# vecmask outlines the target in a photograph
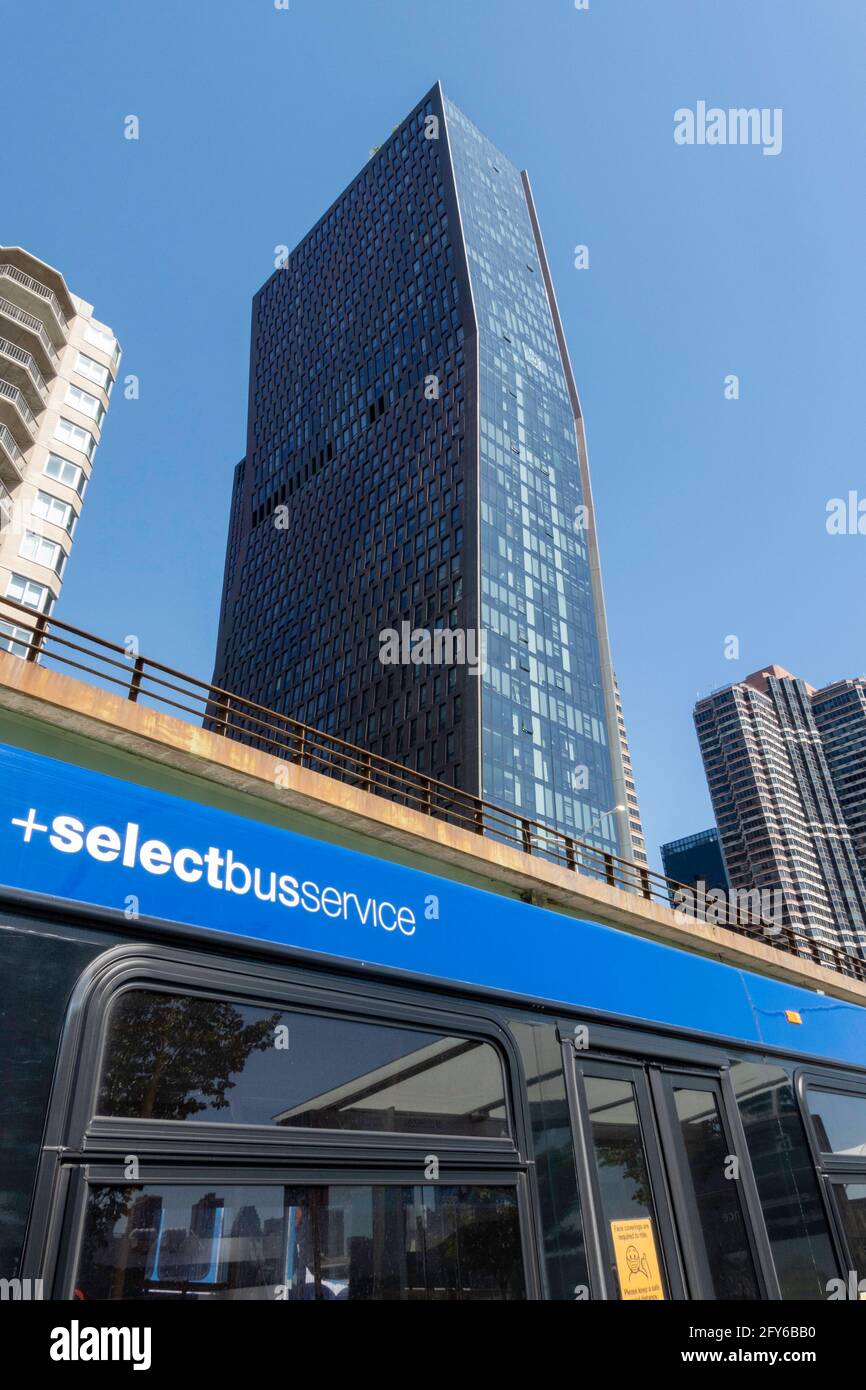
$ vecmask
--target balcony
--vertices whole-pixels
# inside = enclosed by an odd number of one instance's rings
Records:
[[[31,339],[35,338],[43,351],[48,370],[53,374],[56,373],[57,353],[41,320],[0,295],[0,325],[5,335],[24,347],[35,346]]]
[[[5,478],[16,485],[23,477],[25,465],[24,458],[15,440],[6,425],[0,422],[0,479]]]
[[[41,412],[47,400],[48,384],[39,370],[31,353],[18,345],[0,336],[0,361],[10,382],[20,388],[26,395],[32,408],[37,414]]]
[[[28,312],[37,311],[35,316],[43,322],[55,347],[60,348],[66,343],[68,331],[68,319],[57,297],[52,290],[9,263],[0,265],[0,283],[7,298]]]
[[[11,495],[4,483],[0,479],[0,535],[12,523],[13,515],[13,505]]]
[[[36,420],[24,396],[17,386],[0,378],[0,422],[7,425],[20,448],[27,449],[34,441],[37,429]]]

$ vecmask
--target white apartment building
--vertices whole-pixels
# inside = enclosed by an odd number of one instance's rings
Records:
[[[93,317],[92,306],[69,291],[61,273],[21,248],[0,246],[0,599],[11,599],[48,615],[58,596],[118,368],[120,349],[112,331]],[[16,626],[13,608],[0,603],[0,649],[26,656],[27,631]]]

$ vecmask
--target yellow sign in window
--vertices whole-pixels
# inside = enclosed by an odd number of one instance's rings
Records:
[[[651,1219],[642,1219],[611,1221],[611,1231],[622,1300],[664,1300],[665,1296]]]

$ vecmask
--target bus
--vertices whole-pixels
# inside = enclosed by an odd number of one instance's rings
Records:
[[[826,970],[781,969],[772,950],[755,949],[753,969],[733,961],[707,937],[685,950],[625,922],[629,897],[581,876],[583,910],[559,908],[514,886],[527,856],[486,838],[427,824],[431,856],[400,848],[422,817],[406,810],[373,835],[369,796],[301,768],[285,810],[272,783],[253,794],[258,752],[229,739],[217,764],[218,736],[106,695],[97,721],[92,688],[8,656],[0,674],[0,1277],[5,1296],[75,1301],[266,1300],[632,1301],[853,1299],[866,1295],[866,1016],[863,981]],[[366,834],[346,830],[356,807],[366,808]],[[456,852],[471,840],[477,845],[472,873]],[[565,871],[550,869],[551,894]]]

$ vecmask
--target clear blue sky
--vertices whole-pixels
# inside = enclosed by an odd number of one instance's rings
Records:
[[[281,13],[270,0],[22,1],[4,6],[3,242],[21,244],[63,270],[69,283],[117,333],[124,347],[123,371],[140,377],[141,399],[130,403],[116,389],[57,615],[115,640],[137,633],[144,652],[203,677],[211,676],[232,468],[244,449],[250,296],[271,272],[275,244],[294,245],[435,79],[514,160],[530,170],[587,420],[610,624],[651,859],[660,841],[702,828],[713,821],[690,715],[695,697],[774,660],[817,684],[863,672],[865,537],[826,535],[826,501],[866,486],[863,446],[866,168],[866,7],[852,0],[591,0],[588,13],[566,0],[300,0]],[[673,112],[702,100],[711,105],[783,108],[783,153],[770,159],[757,148],[675,146]],[[140,116],[141,140],[123,139],[125,115]],[[590,270],[573,269],[575,244],[590,246]],[[741,400],[724,400],[726,374],[741,377]],[[741,660],[725,660],[724,639],[739,637]]]

